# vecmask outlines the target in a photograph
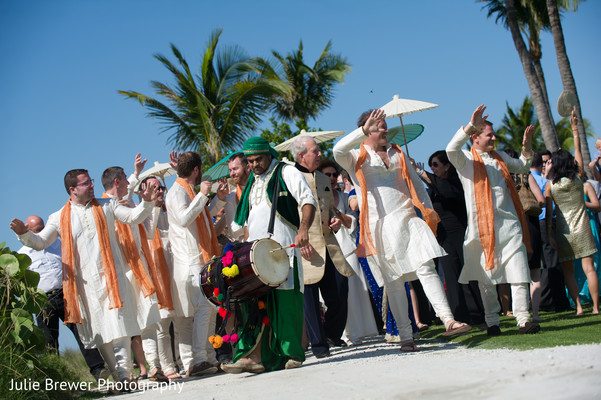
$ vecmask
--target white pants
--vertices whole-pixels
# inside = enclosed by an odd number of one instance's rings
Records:
[[[524,326],[530,320],[529,305],[529,292],[527,283],[510,283],[512,295],[512,311],[519,327]],[[478,284],[480,290],[485,312],[485,320],[488,327],[499,325],[500,321],[499,315],[501,308],[497,295],[496,285],[486,285],[480,282]]]
[[[98,349],[114,379],[117,381],[128,378],[133,374],[133,365],[131,355],[131,337],[120,337],[122,338],[115,339],[111,342],[100,345]]]
[[[437,315],[446,326],[447,322],[453,320],[453,316],[451,311],[445,294],[443,285],[435,269],[434,261],[428,261],[417,270],[416,273],[425,292]],[[401,341],[412,339],[412,330],[409,315],[407,295],[403,279],[398,279],[392,282],[384,284],[391,310],[397,322]]]
[[[209,302],[201,292],[198,279],[192,279],[190,286],[189,296],[194,308],[194,317],[174,317],[173,321],[175,329],[178,331],[180,344],[179,343],[180,355],[183,366],[186,371],[193,365],[206,361],[210,363],[217,363],[215,351],[208,339],[214,330],[217,312],[215,306]]]
[[[163,371],[174,371],[178,372],[173,355],[171,344],[171,337],[169,333],[170,325],[174,318],[164,318],[156,325],[158,326],[157,333],[157,337],[158,353],[161,367]],[[176,342],[176,348],[180,345]]]
[[[143,329],[141,333],[142,345],[146,360],[146,361],[149,366],[150,373],[156,368],[160,368],[159,355],[158,353],[157,338],[158,323],[157,323]]]

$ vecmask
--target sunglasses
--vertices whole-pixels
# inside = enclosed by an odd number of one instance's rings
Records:
[[[327,175],[329,177],[338,177],[339,175],[339,173],[337,172],[331,173],[333,172],[327,172],[323,174]]]
[[[432,167],[437,167],[441,166],[441,164],[435,161],[434,161],[429,165]]]

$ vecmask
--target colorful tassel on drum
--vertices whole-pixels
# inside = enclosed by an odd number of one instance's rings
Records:
[[[230,335],[224,335],[223,338],[223,342],[230,343],[235,343],[237,342],[239,338],[237,334],[235,333],[234,333]]]
[[[230,267],[223,267],[222,270],[223,275],[230,278],[236,277],[239,273],[239,267],[236,265],[238,264],[234,264]]]
[[[219,306],[218,313],[222,319],[226,319],[230,314],[231,313],[224,308]]]
[[[223,337],[222,337],[219,335],[213,335],[209,337],[209,341],[213,346],[216,349],[221,347],[224,341]]]
[[[221,260],[224,267],[228,267],[232,264],[234,255],[232,251],[227,251]]]
[[[271,325],[270,324],[270,322],[268,316],[263,316],[262,321],[263,324],[267,326]]]

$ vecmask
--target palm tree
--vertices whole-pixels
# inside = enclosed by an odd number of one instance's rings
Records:
[[[567,54],[559,12],[558,0],[546,0],[548,13],[560,74],[562,81],[564,90],[572,92],[576,95],[576,105],[575,103],[576,112],[580,117],[578,120],[578,131],[582,147],[583,162],[587,169],[590,162],[590,154],[586,138],[586,131],[583,118],[582,117],[581,108],[575,82]],[[579,3],[579,0],[560,0],[562,9],[569,9],[571,3],[573,11],[576,11]]]
[[[271,108],[277,117],[285,121],[293,121],[299,130],[306,126],[310,118],[316,118],[319,114],[330,106],[333,98],[335,85],[343,82],[346,74],[352,70],[345,57],[331,53],[332,43],[329,41],[312,68],[306,64],[303,57],[303,44],[301,40],[298,49],[291,52],[284,56],[276,51],[272,51],[273,60],[267,60],[259,58],[254,61],[254,68],[270,86],[277,89]]]
[[[526,96],[519,110],[515,111],[507,104],[507,110],[505,115],[502,120],[502,125],[495,129],[497,148],[511,148],[519,152],[522,147],[523,135],[527,126],[532,125],[535,127],[533,135],[533,150],[541,150],[545,148],[544,142],[540,134],[540,125],[536,118],[532,101],[530,97]]]
[[[549,23],[539,15],[545,15],[541,10],[545,0],[533,0],[518,2],[511,0],[500,1],[496,0],[478,0],[487,3],[488,17],[497,14],[497,21],[502,20],[506,28],[510,30],[514,43],[522,64],[536,111],[540,121],[544,141],[547,148],[555,151],[559,146],[549,103],[543,71],[539,61],[542,56],[540,40],[540,31]],[[522,32],[526,33],[530,49],[526,47],[523,37]]]
[[[519,110],[513,110],[507,103],[507,109],[506,114],[503,118],[501,124],[495,131],[497,145],[496,147],[501,149],[510,148],[519,151],[522,146],[523,134],[527,126],[532,125],[536,127],[533,136],[533,149],[539,151],[545,149],[545,144],[540,134],[540,126],[537,120],[532,101],[529,96],[526,96]],[[569,118],[563,118],[554,125],[558,135],[560,147],[570,151],[574,149],[573,138]],[[585,119],[584,124],[588,129],[590,125],[589,121]],[[594,133],[589,130],[588,135],[594,137]]]
[[[248,135],[255,130],[261,116],[266,110],[274,89],[262,82],[256,74],[250,72],[249,63],[250,59],[242,49],[236,46],[232,46],[216,50],[222,30],[218,29],[211,33],[206,50],[202,57],[200,75],[193,74],[187,62],[178,48],[171,43],[171,49],[177,63],[173,63],[166,57],[158,53],[154,57],[170,71],[175,79],[174,86],[151,80],[151,86],[168,104],[134,91],[118,91],[124,96],[138,100],[148,111],[147,115],[158,119],[164,126],[161,132],[172,131],[167,141],[179,150],[196,150],[208,158],[205,168],[215,164],[226,151],[241,146]]]

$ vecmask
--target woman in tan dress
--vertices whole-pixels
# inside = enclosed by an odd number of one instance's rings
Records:
[[[552,204],[554,200],[557,225],[556,242],[553,237],[548,238],[558,248],[559,258],[568,292],[570,296],[576,305],[576,314],[579,315],[583,313],[574,272],[574,259],[581,259],[583,270],[587,277],[593,302],[593,314],[598,314],[599,289],[598,278],[594,266],[593,254],[597,252],[596,246],[586,211],[586,208],[600,210],[599,202],[592,186],[588,183],[583,183],[579,176],[580,172],[579,165],[568,151],[561,149],[553,153],[551,169],[552,180],[547,182],[545,190],[547,232],[551,233],[552,213]],[[579,143],[575,143],[578,158],[580,159]],[[591,201],[585,203],[584,196],[585,191]]]

